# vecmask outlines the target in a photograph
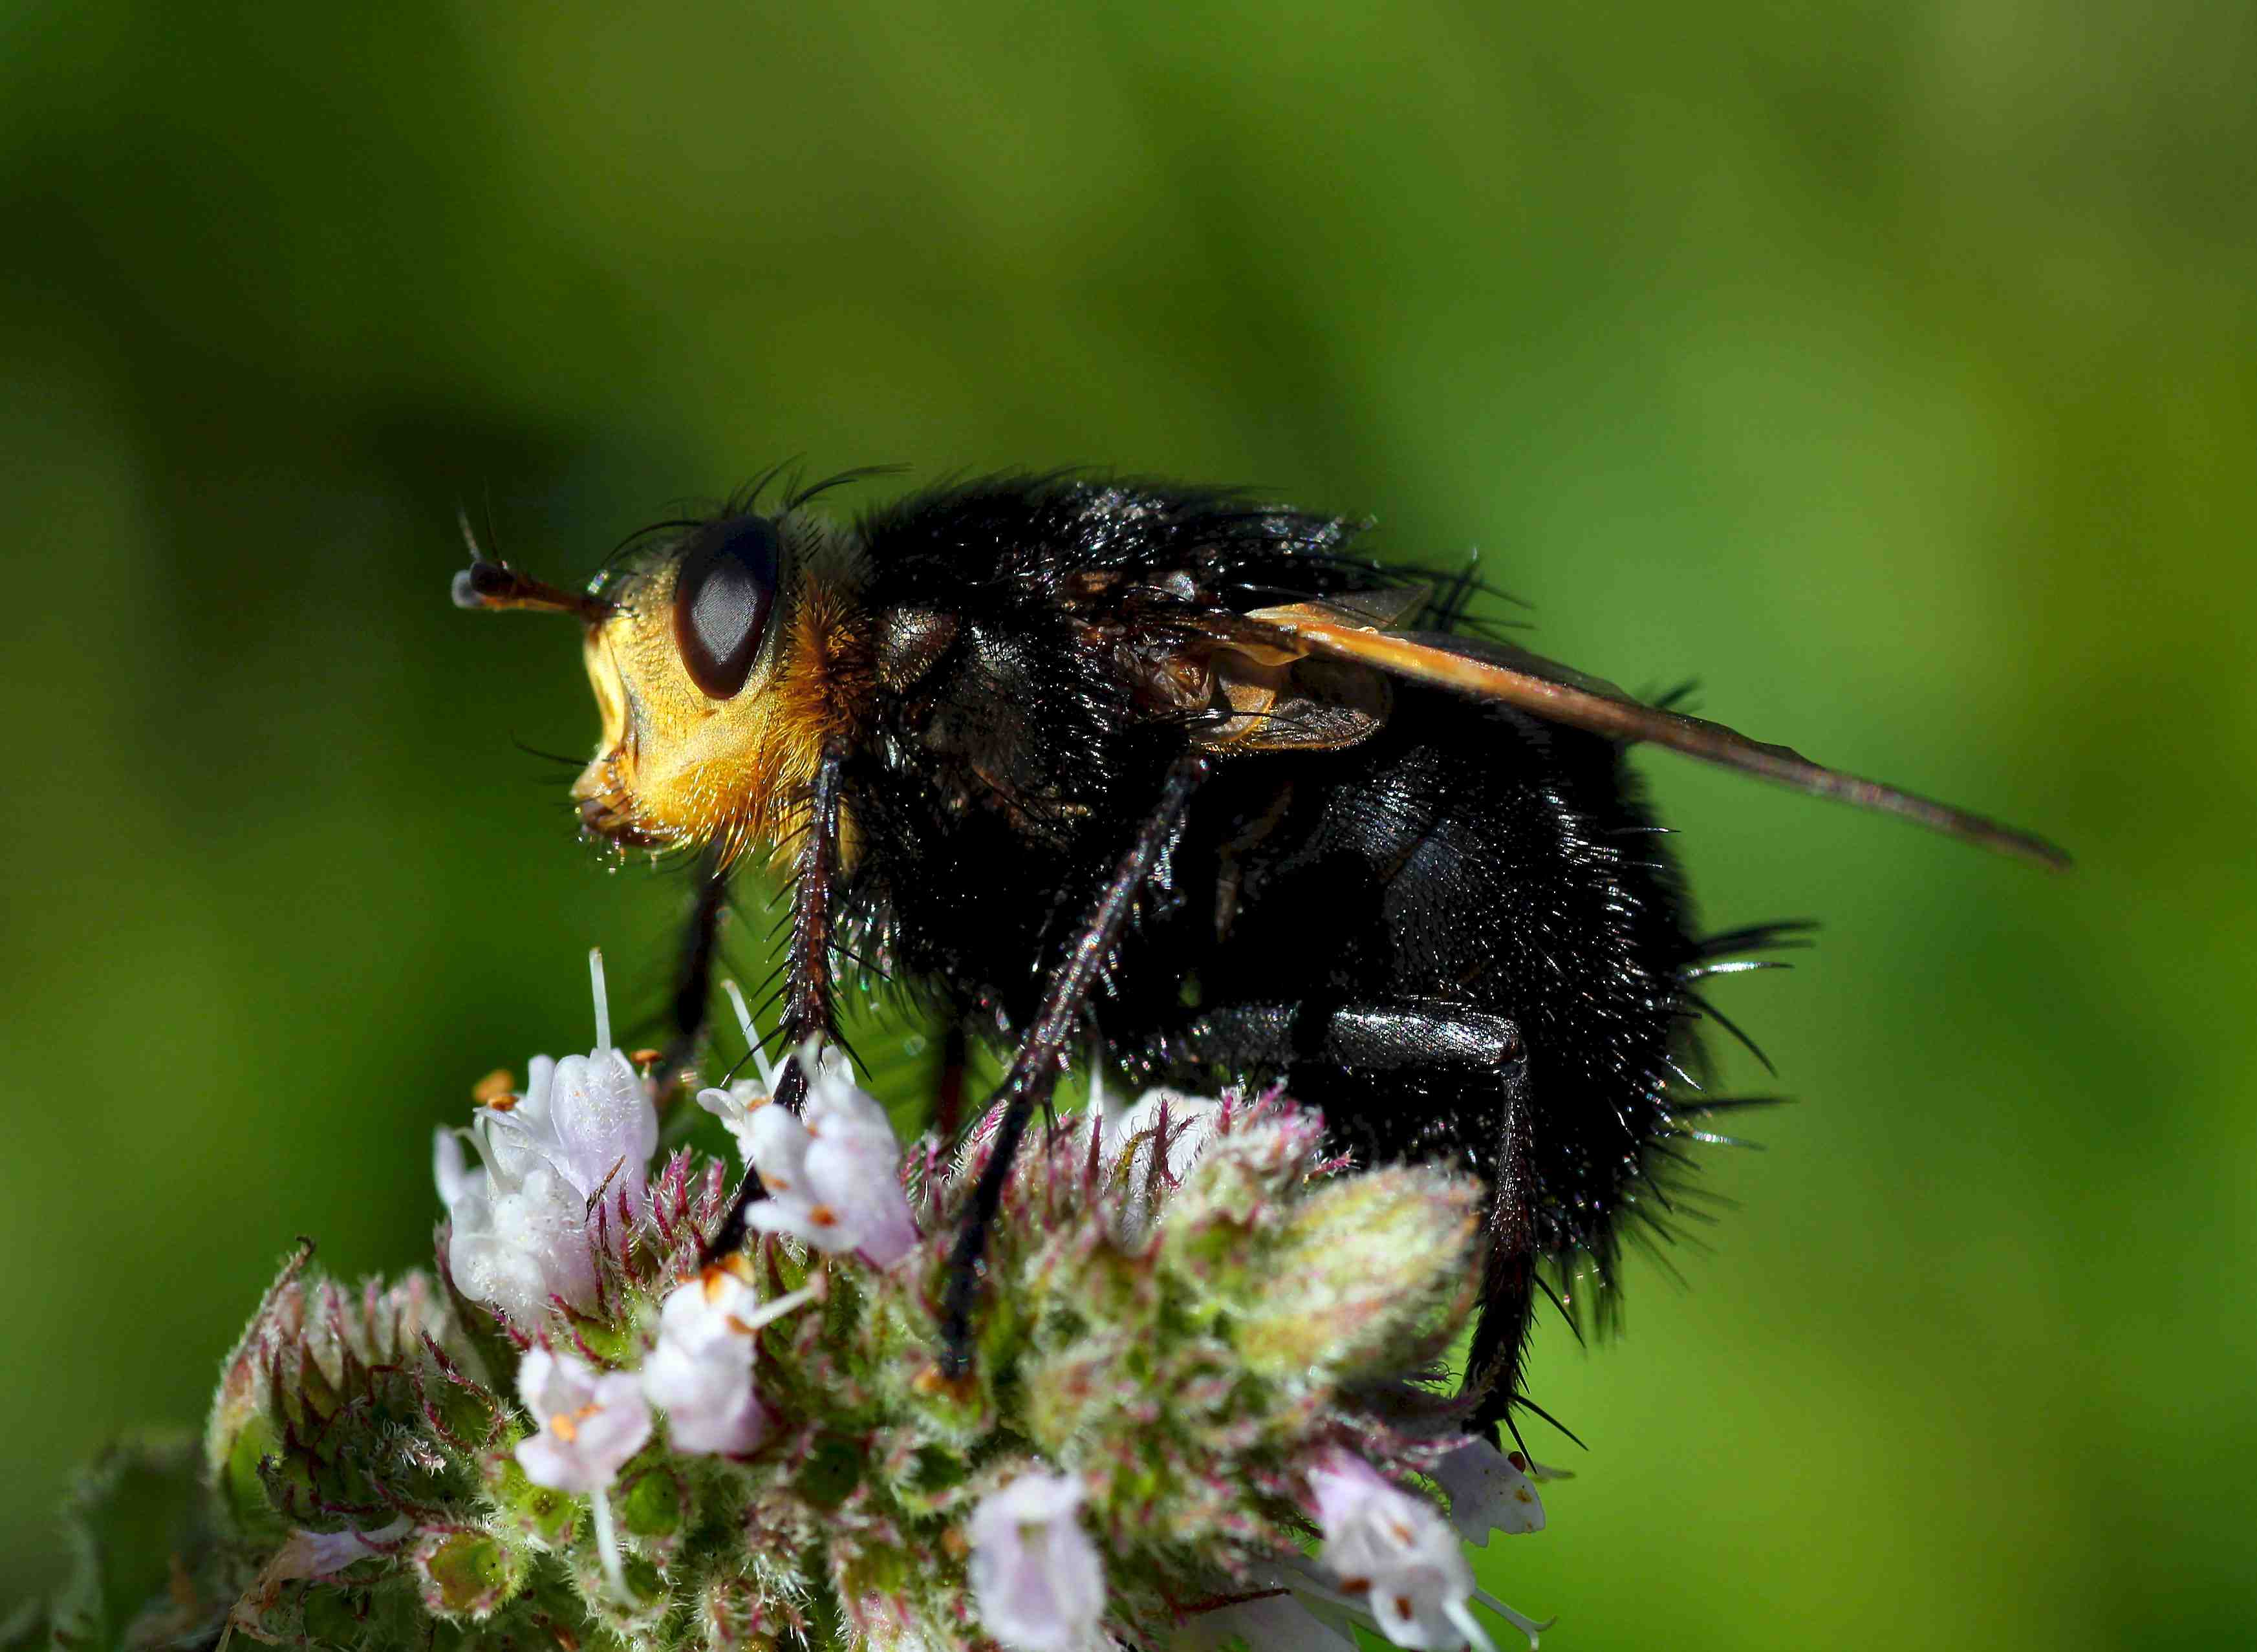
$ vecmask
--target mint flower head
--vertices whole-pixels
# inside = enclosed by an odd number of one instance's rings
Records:
[[[1322,1119],[1275,1092],[1106,1098],[1029,1134],[1005,1184],[986,1266],[972,1370],[952,1379],[936,1360],[951,1238],[993,1148],[997,1116],[977,1120],[960,1142],[903,1144],[836,1052],[798,1050],[810,1079],[798,1115],[772,1101],[778,1067],[696,1098],[727,1128],[734,1155],[659,1154],[654,1089],[610,1043],[598,968],[595,1050],[534,1066],[521,1096],[492,1095],[434,1149],[442,1223],[435,1272],[347,1292],[294,1257],[231,1357],[205,1438],[215,1536],[197,1582],[211,1622],[270,1642],[351,1645],[995,1652],[1348,1649],[1372,1632],[1406,1648],[1490,1648],[1501,1625],[1535,1638],[1539,1627],[1475,1588],[1461,1543],[1541,1528],[1534,1466],[1464,1432],[1465,1411],[1438,1375],[1467,1324],[1478,1275],[1478,1184],[1435,1166],[1356,1167],[1327,1150]],[[704,1253],[746,1175],[762,1189],[740,1250]]]

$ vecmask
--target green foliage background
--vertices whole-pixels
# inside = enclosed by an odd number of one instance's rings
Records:
[[[584,752],[594,729],[570,626],[451,611],[456,501],[488,499],[503,549],[570,577],[673,499],[721,493],[777,458],[951,469],[1086,462],[1255,483],[1286,498],[1380,517],[1389,547],[1450,559],[1478,543],[1492,578],[1535,604],[1539,646],[1636,686],[1701,677],[1704,708],[1764,736],[2048,830],[2081,858],[2067,880],[1659,757],[1646,764],[1714,922],[1815,914],[1829,927],[1797,971],[1725,988],[1803,1102],[1753,1124],[1768,1152],[1710,1154],[1709,1184],[1742,1201],[1697,1251],[1633,1270],[1627,1337],[1587,1354],[1547,1326],[1534,1389],[1589,1443],[1541,1541],[1499,1545],[1488,1580],[1574,1647],[2113,1648],[2239,1643],[2253,1628],[2257,1040],[2251,1029],[2257,464],[2257,17],[2247,6],[2050,0],[1714,7],[843,5],[781,8],[17,4],[0,12],[0,438],[10,742],[0,1236],[9,1494],[0,1515],[0,1594],[51,1578],[67,1468],[128,1423],[197,1417],[218,1356],[296,1232],[346,1274],[422,1260],[434,1214],[425,1135],[488,1067],[589,1041],[581,950],[605,943],[625,1007],[653,1011],[676,886],[595,869],[528,745]]]

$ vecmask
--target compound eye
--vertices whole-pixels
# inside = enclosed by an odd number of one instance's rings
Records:
[[[780,547],[775,526],[765,518],[746,517],[714,525],[701,533],[682,563],[676,582],[674,616],[676,643],[686,670],[698,688],[711,697],[728,700],[742,690],[755,659],[778,578]]]

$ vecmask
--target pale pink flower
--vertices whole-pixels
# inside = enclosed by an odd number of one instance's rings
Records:
[[[650,1436],[653,1419],[636,1376],[629,1373],[601,1372],[577,1355],[536,1346],[525,1354],[517,1376],[520,1399],[539,1426],[539,1432],[518,1444],[515,1454],[529,1479],[537,1485],[572,1493],[600,1493]]]
[[[774,1421],[754,1388],[754,1343],[750,1331],[735,1329],[757,1308],[753,1290],[732,1274],[717,1267],[671,1291],[662,1305],[658,1340],[640,1370],[644,1398],[667,1413],[670,1444],[677,1451],[693,1454],[746,1455],[759,1447]]]
[[[1099,1550],[1074,1517],[1086,1493],[1079,1476],[1029,1471],[980,1500],[966,1528],[972,1549],[968,1574],[982,1624],[1001,1643],[1019,1652],[1076,1652],[1094,1644],[1106,1597]]]
[[[597,1023],[597,1047],[588,1056],[533,1057],[525,1093],[506,1105],[480,1108],[474,1126],[489,1170],[515,1176],[541,1163],[562,1176],[587,1204],[602,1196],[613,1204],[623,1190],[630,1208],[639,1211],[646,1201],[648,1164],[659,1140],[656,1114],[647,1088],[620,1050],[610,1045],[610,1025],[600,952],[591,951],[590,963]]]
[[[1334,1449],[1309,1476],[1324,1539],[1322,1557],[1347,1596],[1361,1599],[1382,1633],[1397,1646],[1420,1652],[1455,1652],[1469,1643],[1488,1652],[1494,1650],[1469,1610],[1475,1591],[1469,1566],[1450,1526],[1431,1503],[1393,1486],[1362,1458]],[[1535,1626],[1527,1626],[1532,1647]]]
[[[591,953],[598,1047],[587,1056],[534,1057],[523,1097],[477,1109],[469,1137],[480,1162],[469,1167],[458,1132],[441,1131],[435,1141],[434,1174],[451,1227],[447,1264],[458,1288],[528,1328],[537,1325],[552,1295],[585,1311],[596,1306],[598,1268],[594,1236],[605,1233],[615,1255],[624,1253],[630,1225],[647,1206],[648,1161],[657,1144],[657,1117],[646,1086],[619,1050],[608,1046],[610,1033],[599,954]]]
[[[387,1523],[363,1531],[349,1525],[332,1534],[295,1528],[264,1567],[230,1613],[231,1622],[260,1640],[269,1637],[260,1630],[259,1617],[277,1605],[283,1585],[291,1581],[329,1579],[358,1562],[393,1554],[415,1527],[404,1514]]]
[[[742,1138],[768,1197],[752,1204],[747,1218],[760,1231],[791,1234],[817,1251],[855,1253],[876,1267],[888,1267],[917,1246],[919,1236],[900,1181],[900,1146],[882,1106],[855,1085],[842,1065],[814,1062],[809,1050],[796,1055],[809,1077],[806,1102],[799,1117],[774,1104],[753,1109]]]
[[[774,1421],[754,1390],[755,1335],[762,1326],[824,1294],[820,1274],[806,1288],[762,1304],[749,1286],[725,1267],[714,1267],[669,1292],[662,1307],[658,1340],[641,1369],[641,1384],[646,1400],[667,1411],[672,1446],[685,1453],[743,1456],[758,1449]]]
[[[590,1235],[585,1203],[563,1177],[538,1158],[513,1173],[503,1172],[492,1162],[464,1169],[458,1132],[441,1130],[435,1145],[435,1168],[451,1225],[447,1254],[449,1274],[464,1295],[496,1309],[528,1329],[538,1325],[553,1295],[584,1311],[596,1306],[598,1269]]]
[[[295,1528],[260,1573],[260,1585],[298,1579],[329,1578],[357,1562],[391,1554],[401,1539],[412,1533],[413,1522],[404,1514],[387,1523],[364,1531],[348,1526],[334,1533],[321,1533]]]
[[[1508,1455],[1485,1439],[1470,1439],[1441,1460],[1433,1471],[1433,1478],[1450,1499],[1449,1520],[1461,1540],[1484,1548],[1492,1530],[1515,1536],[1544,1528],[1544,1507],[1518,1454]]]
[[[782,1078],[782,1063],[769,1059],[762,1048],[761,1039],[741,992],[734,980],[724,980],[722,986],[734,1010],[747,1046],[747,1058],[754,1068],[754,1073],[723,1088],[711,1087],[697,1091],[695,1098],[700,1106],[719,1118],[736,1141],[742,1159],[750,1166],[753,1154],[751,1125],[754,1115],[768,1103]],[[845,1065],[844,1056],[827,1050],[822,1059]]]

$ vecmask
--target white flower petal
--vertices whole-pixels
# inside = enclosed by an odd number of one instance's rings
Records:
[[[717,1397],[704,1405],[668,1408],[669,1438],[675,1449],[686,1454],[747,1456],[757,1451],[773,1430],[773,1415],[747,1381],[728,1398]]]
[[[748,1081],[739,1081],[728,1089],[709,1088],[697,1091],[695,1098],[701,1107],[719,1118],[736,1142],[740,1158],[749,1165],[753,1159],[752,1119],[770,1100],[768,1093]]]
[[[529,1061],[526,1089],[508,1111],[508,1116],[520,1121],[536,1133],[546,1134],[549,1129],[549,1113],[556,1062],[547,1055],[536,1055]]]
[[[639,1202],[645,1188],[649,1157],[657,1146],[657,1119],[640,1081],[618,1051],[599,1051],[590,1056],[568,1056],[557,1063],[551,1111],[555,1162],[585,1200],[602,1189],[611,1192],[624,1184]]]
[[[838,1242],[823,1248],[853,1249],[875,1267],[888,1267],[915,1247],[919,1237],[900,1183],[900,1153],[890,1133],[880,1136],[858,1129],[820,1135],[808,1152],[803,1167],[810,1201],[809,1220],[837,1234]]]
[[[1546,1512],[1530,1479],[1512,1459],[1487,1440],[1470,1440],[1443,1459],[1434,1471],[1434,1479],[1450,1498],[1450,1521],[1461,1540],[1485,1548],[1491,1530],[1515,1535],[1543,1529]]]
[[[752,1204],[746,1212],[747,1225],[757,1232],[782,1234],[796,1239],[814,1249],[833,1254],[849,1249],[835,1226],[819,1225],[813,1218],[810,1207],[801,1201],[788,1201],[774,1197]]]
[[[458,1131],[441,1126],[434,1132],[434,1176],[441,1203],[451,1213],[453,1207],[469,1194],[483,1190],[485,1178],[483,1169],[473,1170],[468,1167],[463,1140]]]
[[[519,1393],[540,1431],[519,1443],[515,1453],[529,1479],[538,1485],[574,1493],[596,1493],[610,1484],[626,1461],[646,1443],[653,1429],[650,1413],[636,1376],[624,1373],[599,1373],[578,1356],[535,1345],[520,1364]]]
[[[1102,1564],[1095,1546],[1074,1516],[1086,1493],[1079,1477],[1031,1472],[980,1500],[966,1528],[973,1550],[967,1571],[983,1626],[1001,1643],[1020,1652],[1069,1652],[1090,1642],[1103,1613],[1105,1599]]]
[[[1361,1595],[1384,1634],[1399,1646],[1415,1650],[1461,1648],[1469,1639],[1465,1626],[1474,1623],[1465,1606],[1475,1590],[1470,1569],[1453,1530],[1433,1504],[1393,1486],[1361,1458],[1334,1449],[1309,1476],[1324,1539],[1322,1559],[1350,1596]]]
[[[810,1073],[803,1118],[810,1133],[820,1136],[836,1129],[858,1130],[895,1139],[890,1120],[881,1104],[853,1084],[849,1070],[826,1058],[815,1065]],[[803,1070],[809,1068],[803,1055],[799,1059]]]
[[[803,1161],[813,1140],[800,1120],[782,1105],[772,1105],[757,1110],[752,1116],[747,1131],[751,1161],[771,1199],[797,1197],[804,1193]]]
[[[768,1309],[766,1316],[752,1288],[725,1269],[715,1267],[671,1290],[662,1306],[659,1338],[640,1373],[644,1397],[667,1412],[670,1440],[676,1450],[690,1453],[745,1455],[757,1449],[772,1426],[772,1415],[757,1397],[754,1380],[756,1352],[752,1328],[789,1305],[789,1298]]]
[[[760,1306],[757,1294],[741,1279],[724,1267],[716,1267],[673,1288],[663,1300],[661,1311],[661,1339],[700,1353],[722,1344],[750,1348],[743,1327],[753,1319]]]

